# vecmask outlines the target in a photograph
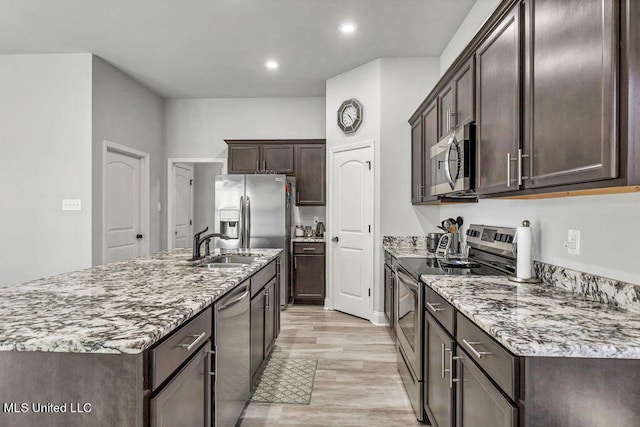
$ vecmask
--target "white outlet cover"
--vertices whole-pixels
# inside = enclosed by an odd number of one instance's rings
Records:
[[[62,199],[62,210],[65,211],[79,211],[82,209],[81,204],[81,199]]]
[[[568,243],[567,245],[568,253],[574,255],[580,255],[580,230],[568,230]]]

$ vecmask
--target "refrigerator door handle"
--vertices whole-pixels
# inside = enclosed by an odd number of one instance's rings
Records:
[[[244,248],[244,240],[245,212],[244,197],[240,195],[240,209],[239,228],[240,232],[239,235],[240,243],[239,241],[239,246],[240,248]]]
[[[250,250],[251,223],[251,214],[250,199],[247,195],[246,200],[245,227],[246,231],[245,242],[245,248]]]

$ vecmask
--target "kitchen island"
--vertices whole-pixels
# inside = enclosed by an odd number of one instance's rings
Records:
[[[1,426],[143,426],[149,423],[149,402],[154,386],[168,379],[150,372],[150,358],[154,357],[152,349],[192,319],[200,319],[211,328],[211,315],[203,316],[210,306],[253,276],[259,276],[282,252],[278,249],[251,249],[259,257],[240,268],[203,269],[195,266],[187,249],[171,251],[33,281],[0,290],[0,421]]]

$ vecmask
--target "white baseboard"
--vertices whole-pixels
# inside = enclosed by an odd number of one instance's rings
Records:
[[[333,308],[331,304],[329,299],[327,298],[325,298],[324,305],[324,309],[327,310],[333,310]]]
[[[371,323],[375,325],[376,326],[387,326],[390,324],[389,323],[384,312],[374,311],[372,316]]]

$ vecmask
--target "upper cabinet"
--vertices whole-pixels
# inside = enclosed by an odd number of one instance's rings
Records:
[[[412,131],[412,203],[426,203],[428,195],[429,143],[426,135],[435,130],[436,140],[446,137],[462,124],[476,122],[476,192],[480,197],[525,196],[545,193],[582,194],[640,191],[640,100],[640,27],[636,24],[640,17],[640,1],[630,0],[502,0],[487,20],[409,120]],[[438,116],[429,131],[425,116],[433,104]]]
[[[449,84],[439,93],[438,98],[439,127],[438,140],[443,138],[458,127],[471,122],[475,121],[475,111],[474,58],[471,58],[456,74],[451,80]]]
[[[617,2],[609,0],[537,0],[527,2],[527,17],[530,30],[526,40],[525,59],[529,77],[525,83],[525,98],[526,122],[524,152],[524,184],[525,188],[545,187],[614,178],[618,176],[617,100],[619,27],[619,17]]]
[[[491,32],[478,49],[476,55],[477,77],[476,81],[477,109],[477,145],[476,149],[477,157],[476,190],[478,194],[497,193],[516,189],[517,181],[513,172],[517,160],[520,140],[520,5],[516,4],[497,27]]]
[[[425,204],[439,201],[437,196],[432,196],[430,190],[432,180],[430,162],[430,148],[438,142],[438,104],[434,101],[420,114],[414,117],[411,126],[411,150],[412,154],[411,173],[412,180],[411,185],[412,194],[411,198],[412,204]]]
[[[270,172],[293,175],[294,171],[294,148],[293,144],[277,144],[273,143],[256,141],[237,141],[226,141],[229,147],[228,158],[228,174],[242,174],[262,172]]]
[[[295,149],[296,200],[296,205],[301,206],[326,205],[326,163],[325,144],[296,144]]]
[[[320,206],[326,204],[326,141],[322,139],[309,139],[307,140],[225,140],[228,146],[228,174],[235,174],[276,173],[296,176],[296,187],[295,204],[302,206]]]

